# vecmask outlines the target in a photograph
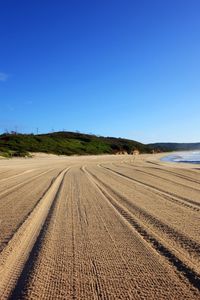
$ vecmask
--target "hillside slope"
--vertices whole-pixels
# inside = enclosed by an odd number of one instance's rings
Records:
[[[94,135],[85,134],[72,132],[54,132],[56,133],[51,133],[35,135],[31,134],[4,134],[0,135],[0,155],[8,156],[26,156],[30,152],[37,152],[52,153],[60,155],[76,155],[99,154],[113,154],[122,151],[129,153],[137,148],[141,153],[150,152],[150,150],[148,146],[138,142],[126,139],[109,137],[98,137]]]
[[[185,151],[196,150],[200,150],[200,143],[153,143],[148,145],[151,149],[158,150],[162,152],[169,151]]]

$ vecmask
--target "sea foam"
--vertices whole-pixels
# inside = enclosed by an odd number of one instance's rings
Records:
[[[176,162],[200,164],[200,150],[195,150],[197,151],[192,151],[178,152],[168,155],[160,159],[163,161],[168,162]]]

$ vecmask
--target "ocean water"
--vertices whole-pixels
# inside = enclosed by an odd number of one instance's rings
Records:
[[[187,163],[200,164],[200,150],[196,150],[198,151],[193,151],[177,152],[166,156],[160,159],[163,161],[168,162],[174,162]]]

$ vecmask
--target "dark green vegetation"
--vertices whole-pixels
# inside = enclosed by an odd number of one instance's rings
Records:
[[[147,145],[153,150],[163,152],[178,151],[182,151],[199,150],[200,148],[200,143],[156,143],[152,144]]]
[[[18,156],[25,157],[29,155],[29,152],[38,152],[51,153],[61,155],[76,155],[99,154],[113,154],[122,151],[129,153],[136,149],[142,153],[146,153],[150,152],[150,148],[148,146],[138,142],[126,139],[109,137],[105,137],[86,134],[77,133],[73,132],[56,132],[54,133],[42,134],[38,135],[28,134],[4,134],[0,135],[0,154],[7,157]]]
[[[61,155],[81,155],[94,154],[92,155],[101,154],[113,154],[121,152],[127,152],[128,154],[137,149],[141,153],[151,153],[153,149],[156,152],[176,151],[191,150],[195,150],[200,149],[200,143],[155,143],[146,145],[132,140],[120,138],[96,136],[89,134],[85,134],[74,132],[54,132],[56,133],[40,134],[41,135],[8,133],[0,135],[0,156],[9,157],[28,157],[30,156],[29,152],[38,152],[51,153]]]

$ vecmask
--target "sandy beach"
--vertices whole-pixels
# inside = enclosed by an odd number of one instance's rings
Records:
[[[23,159],[0,159],[0,299],[143,299],[200,299],[200,166],[193,164],[171,163],[160,161],[163,154],[143,155],[111,155],[75,157],[48,155],[38,153],[33,158]]]

